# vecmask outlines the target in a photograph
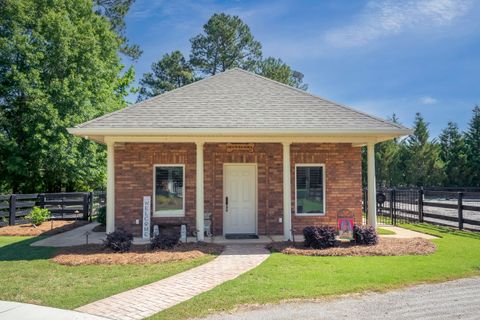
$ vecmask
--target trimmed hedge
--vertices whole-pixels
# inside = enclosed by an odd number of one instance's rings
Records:
[[[355,225],[353,230],[354,240],[357,245],[374,245],[378,243],[378,238],[377,233],[374,227],[370,226],[359,226]]]
[[[334,228],[327,226],[322,226],[318,227],[314,226],[308,226],[303,229],[303,232],[305,241],[304,243],[305,247],[308,247],[316,249],[321,249],[335,246],[336,242],[335,235],[336,237],[336,231]]]

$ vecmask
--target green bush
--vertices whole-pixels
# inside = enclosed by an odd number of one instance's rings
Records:
[[[97,218],[97,222],[104,226],[106,225],[106,206],[105,206],[98,208]]]
[[[48,209],[44,209],[37,207],[33,207],[31,211],[26,217],[26,219],[30,220],[32,224],[37,226],[42,224],[44,222],[51,217],[51,213]]]

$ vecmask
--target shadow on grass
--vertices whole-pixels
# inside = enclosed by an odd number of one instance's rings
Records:
[[[32,260],[43,260],[50,259],[54,253],[58,249],[50,247],[33,247],[29,245],[46,237],[42,236],[34,237],[24,237],[4,236],[0,238],[0,261],[9,261]]]

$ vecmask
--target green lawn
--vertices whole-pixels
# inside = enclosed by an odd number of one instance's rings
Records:
[[[215,312],[231,310],[237,305],[276,302],[287,299],[306,298],[315,298],[369,290],[380,291],[417,283],[441,281],[480,274],[480,233],[475,233],[448,231],[448,229],[425,225],[407,226],[420,232],[426,232],[443,237],[432,241],[439,247],[434,254],[427,256],[368,257],[309,257],[285,255],[278,253],[272,254],[268,260],[255,269],[210,291],[155,315],[151,319],[183,319]]]
[[[377,234],[382,235],[392,235],[397,234],[393,231],[381,228],[377,228]]]
[[[198,259],[182,262],[175,262],[163,264],[112,266],[64,266],[48,261],[56,249],[45,247],[32,247],[28,245],[39,238],[21,237],[0,237],[0,300],[9,300],[72,309],[96,300],[136,287],[150,283],[183,271],[211,260],[214,256],[206,256]]]

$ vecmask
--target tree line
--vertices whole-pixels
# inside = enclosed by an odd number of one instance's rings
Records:
[[[140,82],[140,87],[138,99],[140,101],[180,87],[201,79],[206,76],[214,75],[219,72],[223,72],[234,67],[238,67],[306,91],[308,86],[303,81],[303,73],[294,70],[279,58],[271,57],[263,57],[261,43],[255,39],[248,26],[237,16],[228,15],[223,13],[213,14],[203,27],[203,32],[190,39],[191,48],[188,60],[181,52],[177,50],[163,55],[161,59],[153,63],[151,67],[152,71],[144,74]]]
[[[126,36],[125,17],[135,0],[0,0],[0,192],[29,193],[39,192],[76,191],[103,189],[106,183],[106,151],[104,146],[69,134],[65,129],[127,106],[126,98],[129,94],[137,92],[140,100],[162,93],[234,67],[239,67],[302,89],[306,89],[302,74],[294,70],[279,58],[263,57],[261,43],[254,38],[248,26],[238,17],[221,13],[213,15],[203,27],[203,32],[191,38],[191,50],[188,61],[179,50],[166,54],[152,65],[152,71],[142,76],[139,89],[132,86],[135,74],[133,67],[125,67],[120,60],[123,55],[135,62],[143,52],[138,45],[130,43]]]
[[[454,122],[450,121],[442,131],[438,138],[430,139],[429,125],[419,112],[416,115],[411,135],[404,139],[395,139],[379,143],[375,146],[376,172],[377,185],[381,187],[435,187],[439,186],[446,187],[480,187],[480,106],[476,105],[472,112],[472,117],[465,132],[460,131],[458,125]],[[366,186],[366,148],[363,148],[363,185]],[[400,120],[393,114],[391,121],[396,123]]]

